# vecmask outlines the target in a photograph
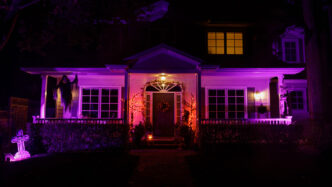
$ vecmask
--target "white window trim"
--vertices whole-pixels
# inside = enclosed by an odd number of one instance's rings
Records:
[[[301,62],[300,58],[301,60],[300,55],[300,50],[299,39],[292,39],[286,38],[288,39],[283,38],[285,39],[282,39],[282,48],[283,60],[284,62],[293,63],[299,63]],[[287,61],[286,58],[286,50],[285,43],[287,42],[295,42],[296,46],[296,61]]]
[[[121,87],[116,87],[94,86],[80,86],[79,89],[79,109],[78,114],[79,118],[83,118],[82,113],[82,90],[85,89],[99,89],[98,102],[98,119],[104,119],[102,118],[101,117],[101,89],[117,89],[118,91],[118,117],[115,119],[121,119],[122,115],[121,114],[121,99],[122,95],[121,91],[122,91]]]
[[[292,112],[299,113],[307,112],[308,111],[307,108],[308,107],[307,104],[307,93],[306,88],[288,88],[287,90],[290,95],[290,92],[295,91],[300,91],[302,92],[303,100],[303,109],[293,109],[292,107]]]
[[[209,119],[209,111],[208,94],[208,90],[212,89],[216,89],[225,90],[225,106],[228,106],[228,90],[236,89],[241,90],[239,89],[244,90],[244,110],[245,116],[244,114],[244,119],[248,119],[247,105],[247,87],[241,87],[227,86],[224,86],[220,87],[206,87],[205,90],[205,118]],[[228,109],[226,108],[227,110],[225,112],[225,119],[229,119],[228,116]]]

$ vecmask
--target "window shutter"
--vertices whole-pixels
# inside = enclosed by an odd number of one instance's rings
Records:
[[[278,118],[280,117],[279,108],[279,104],[278,87],[278,78],[272,78],[269,85],[270,89],[270,108],[271,118]]]
[[[200,110],[201,114],[201,119],[205,119],[206,118],[205,113],[205,88],[201,88],[201,112]]]
[[[255,88],[253,87],[248,87],[247,90],[247,105],[248,103],[247,108],[248,118],[255,118],[255,96],[254,98]]]

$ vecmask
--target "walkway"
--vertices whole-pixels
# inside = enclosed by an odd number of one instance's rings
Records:
[[[173,186],[193,186],[193,182],[189,168],[189,166],[184,158],[187,156],[193,155],[196,153],[192,151],[181,150],[167,149],[146,149],[142,150],[133,150],[129,153],[135,156],[139,156],[139,160],[138,165],[132,176],[129,181],[129,186],[145,186],[143,187],[156,186],[164,187]]]

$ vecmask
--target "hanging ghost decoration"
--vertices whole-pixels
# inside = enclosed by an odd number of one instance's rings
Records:
[[[69,109],[71,109],[71,107],[73,96],[73,92],[75,92],[78,88],[78,79],[77,74],[72,82],[66,75],[64,75],[59,83],[56,87],[55,91],[54,93],[56,97],[57,93],[57,89],[60,89],[61,95],[61,102],[64,106],[66,111]]]

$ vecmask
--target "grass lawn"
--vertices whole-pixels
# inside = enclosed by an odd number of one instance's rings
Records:
[[[131,175],[138,162],[138,157],[130,155],[126,153],[98,152],[96,153],[71,153],[55,154],[48,156],[28,159],[20,162],[10,163],[5,163],[0,165],[0,177],[3,177],[0,181],[5,184],[0,184],[1,187],[6,186],[17,186],[21,185],[28,186],[84,186],[88,185],[93,186],[103,186],[106,184],[112,184],[112,186],[126,186],[129,178]]]

